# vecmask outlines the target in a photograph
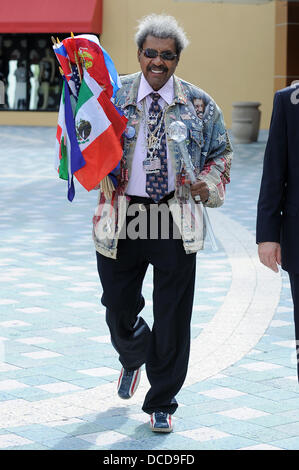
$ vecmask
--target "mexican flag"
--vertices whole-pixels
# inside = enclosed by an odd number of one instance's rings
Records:
[[[81,84],[75,111],[75,124],[77,140],[83,157],[86,163],[84,166],[74,173],[78,181],[89,191],[96,187],[101,180],[105,177],[117,166],[121,159],[123,152],[120,141],[120,137],[126,126],[126,122],[118,113],[113,104],[99,84],[91,77],[86,69],[84,69],[83,79]]]

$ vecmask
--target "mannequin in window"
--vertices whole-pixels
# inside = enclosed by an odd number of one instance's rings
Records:
[[[10,106],[8,106],[7,87],[7,79],[6,75],[4,71],[4,66],[2,58],[0,58],[0,91],[2,92],[2,96],[0,96],[0,100],[3,99],[3,102],[0,101],[0,108],[3,109],[3,108],[6,109]],[[1,83],[2,81],[3,85]]]
[[[46,56],[41,59],[40,66],[40,74],[39,79],[40,83],[39,94],[43,96],[42,103],[40,109],[46,109],[48,105],[49,91],[50,85],[53,81],[55,76],[55,61],[51,54],[51,50],[46,48]]]
[[[14,103],[14,109],[24,109],[26,108],[27,86],[27,73],[24,61],[19,60],[14,74],[16,78],[15,98]]]

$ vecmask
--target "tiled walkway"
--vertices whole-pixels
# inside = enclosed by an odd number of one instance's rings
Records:
[[[219,246],[218,252],[212,251],[210,244],[197,257],[197,277],[192,328],[192,347],[189,371],[185,384],[177,398],[180,405],[174,416],[175,431],[168,435],[153,434],[149,429],[148,417],[140,410],[148,385],[144,371],[139,389],[129,402],[120,400],[115,392],[119,369],[117,355],[111,345],[103,308],[100,303],[101,289],[98,278],[91,232],[91,220],[96,203],[96,192],[87,193],[76,183],[76,197],[72,204],[66,200],[66,183],[57,178],[53,169],[55,133],[54,128],[22,128],[2,127],[0,131],[1,143],[0,208],[1,228],[0,269],[0,449],[219,449],[299,449],[299,387],[297,383],[292,304],[288,279],[285,273],[276,275],[259,264],[255,242],[255,226],[256,204],[267,132],[261,132],[259,142],[251,145],[236,145],[230,184],[227,189],[227,201],[221,209],[208,210]],[[151,325],[152,272],[148,270],[144,287],[146,305],[143,314]]]

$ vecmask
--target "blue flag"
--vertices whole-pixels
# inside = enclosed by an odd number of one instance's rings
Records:
[[[73,174],[78,170],[83,167],[86,163],[81,152],[77,139],[74,118],[70,98],[70,92],[68,86],[66,82],[65,91],[65,123],[67,132],[67,136],[68,168],[68,200],[71,201],[74,199],[75,194],[75,190],[73,178]]]
[[[115,97],[116,93],[121,86],[122,86],[120,80],[120,79],[114,64],[111,58],[105,49],[99,43],[99,45],[102,50],[106,67],[110,76],[111,86],[112,84],[113,90],[113,98]]]

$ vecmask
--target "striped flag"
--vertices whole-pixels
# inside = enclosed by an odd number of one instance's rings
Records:
[[[54,52],[62,70],[70,88],[73,95],[77,98],[80,86],[80,80],[77,68],[77,66],[71,62],[69,55],[65,46],[63,42],[53,46]]]
[[[99,42],[99,47],[100,47],[103,53],[105,64],[109,74],[111,83],[113,88],[113,96],[114,98],[117,92],[119,88],[120,89],[122,85],[121,84],[120,79],[114,64],[111,58],[107,52],[101,45]]]
[[[60,43],[53,46],[53,49],[57,59],[62,69],[67,80],[68,81],[71,77],[72,72],[70,60],[66,49],[63,43]]]

